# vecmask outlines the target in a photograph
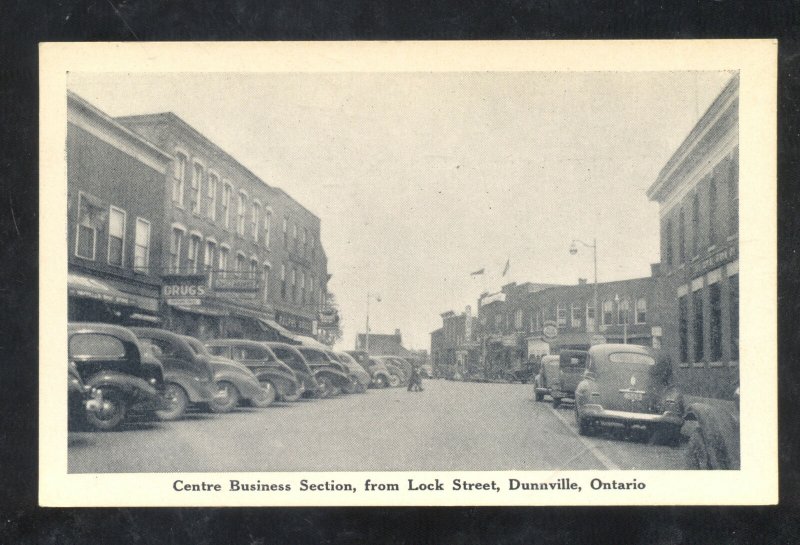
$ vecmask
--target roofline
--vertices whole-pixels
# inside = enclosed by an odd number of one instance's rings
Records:
[[[660,171],[655,181],[646,192],[647,198],[654,201],[664,188],[674,171],[687,157],[687,152],[700,138],[725,110],[721,109],[733,95],[738,94],[739,86],[739,72],[732,76],[683,141]]]
[[[67,95],[68,105],[71,101],[78,107],[99,118],[127,137],[146,149],[152,154],[158,157],[166,163],[172,162],[173,156],[167,152],[135,132],[129,129],[91,103],[73,91],[67,89]]]

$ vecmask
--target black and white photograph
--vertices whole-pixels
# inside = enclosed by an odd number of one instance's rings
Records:
[[[453,44],[450,53],[394,44],[283,50],[205,46],[160,52],[156,43],[114,61],[113,46],[51,47],[52,57],[67,51],[52,74],[42,111],[55,168],[43,170],[42,201],[52,195],[51,228],[42,228],[41,272],[53,276],[42,296],[42,312],[61,327],[47,339],[58,357],[41,363],[41,433],[50,443],[39,452],[49,504],[177,505],[374,504],[573,504],[742,503],[741,482],[763,479],[749,490],[761,504],[777,498],[775,283],[774,134],[776,85],[755,85],[753,74],[774,78],[774,44],[765,41],[697,42],[695,58],[668,48],[606,50],[596,45],[597,59],[586,58],[577,44],[563,44],[564,68],[535,44]],[[74,484],[89,479],[97,496],[75,499]],[[686,484],[714,483],[708,500]]]

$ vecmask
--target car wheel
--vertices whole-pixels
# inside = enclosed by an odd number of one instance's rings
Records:
[[[701,430],[697,427],[695,428],[690,437],[685,459],[687,469],[701,469],[703,470],[716,469],[710,458],[706,442]]]
[[[91,428],[100,431],[110,431],[115,429],[124,421],[127,411],[127,401],[124,395],[118,390],[114,388],[102,389],[103,399],[102,407],[100,411],[86,411],[86,421]]]
[[[334,388],[334,386],[329,376],[322,376],[317,379],[320,385],[320,390],[318,396],[319,398],[324,399],[332,397]]]
[[[392,387],[397,387],[399,386],[401,382],[400,377],[394,374],[391,374],[389,380],[389,386]]]
[[[277,390],[273,383],[269,381],[264,381],[260,383],[263,392],[260,397],[251,399],[251,404],[257,408],[265,408],[271,405],[277,399]]]
[[[578,429],[579,435],[583,436],[587,436],[591,435],[591,428],[590,424],[587,419],[586,419],[581,416],[579,407],[576,401],[575,408],[575,412],[576,422]]]
[[[238,404],[240,397],[238,390],[232,383],[226,381],[222,381],[217,384],[218,391],[217,393],[209,404],[210,410],[215,413],[227,413],[233,410]]]
[[[351,376],[349,378],[349,382],[346,387],[342,388],[342,391],[346,394],[352,394],[356,392],[358,387],[358,383],[357,379]]]
[[[559,408],[559,407],[561,403],[561,398],[554,396],[553,397],[551,393],[552,399],[552,407],[555,409]]]
[[[540,392],[535,392],[535,401],[540,402],[544,400],[544,394]]]
[[[185,391],[180,385],[173,383],[167,383],[164,392],[164,397],[167,402],[168,408],[156,411],[158,418],[166,421],[177,420],[183,416],[189,404],[189,398]]]
[[[383,389],[383,388],[387,388],[389,385],[387,380],[385,376],[380,376],[376,379],[376,383],[377,387]]]
[[[293,394],[289,395],[283,395],[281,398],[282,401],[289,402],[295,402],[299,400],[302,396],[302,392],[300,388],[298,387]]]

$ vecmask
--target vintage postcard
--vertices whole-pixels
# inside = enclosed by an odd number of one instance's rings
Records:
[[[40,503],[44,506],[506,505],[736,505],[777,503],[776,98],[777,43],[773,40],[686,41],[235,43],[49,43],[41,45],[40,252]]]

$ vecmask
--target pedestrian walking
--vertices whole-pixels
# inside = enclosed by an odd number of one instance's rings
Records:
[[[409,380],[407,391],[423,391],[422,384],[422,378],[417,365],[413,365],[411,373]]]

